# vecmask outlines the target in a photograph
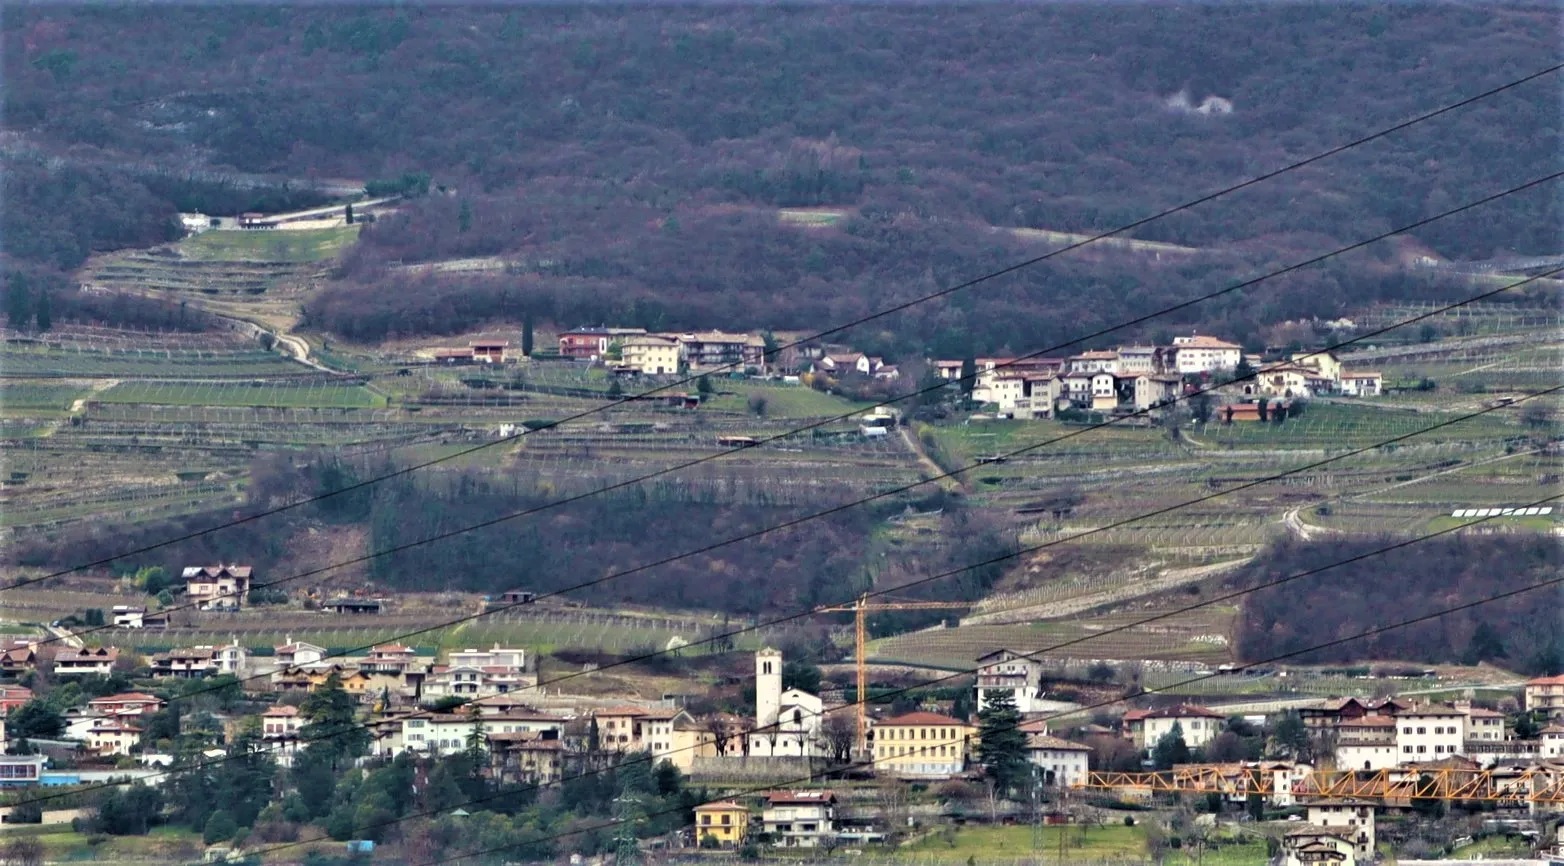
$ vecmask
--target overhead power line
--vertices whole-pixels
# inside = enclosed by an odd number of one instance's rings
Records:
[[[973,569],[986,566],[1109,530],[1215,498],[1228,495],[1301,472],[1309,471],[1320,466],[1381,448],[1497,410],[1500,407],[1494,406],[1454,419],[1450,419],[1420,430],[1398,436],[1356,450],[1292,469],[1230,489],[1124,520],[1110,525],[1078,533],[1067,538],[1059,539],[924,578],[914,582],[867,594],[866,597],[874,597],[922,585]],[[1475,520],[1410,540],[1396,543],[1372,552],[1356,556],[1321,568],[1275,580],[1253,587],[1189,605],[1181,609],[1151,616],[1139,621],[1109,628],[1036,651],[1033,654],[1041,654],[1069,647],[1092,639],[1106,636],[1193,611],[1210,605],[1217,604],[1261,590],[1282,584],[1348,563],[1362,560],[1378,554],[1451,533],[1491,519],[1495,519],[1496,515]],[[767,623],[749,626],[694,642],[692,646],[818,614],[818,609],[811,608]],[[206,768],[241,756],[230,756],[218,760],[183,768],[178,768],[157,774],[165,776]],[[671,651],[665,650],[612,663],[608,667],[631,663],[666,654]],[[925,688],[932,684],[970,674],[966,670],[911,688]],[[1529,395],[1515,402],[1520,402],[1564,390],[1564,384],[1555,388]],[[577,672],[539,683],[538,689],[583,674]],[[356,725],[352,728],[338,730],[316,741],[330,739],[365,725]],[[25,801],[29,803],[43,802],[68,795],[54,794]],[[127,782],[108,782],[86,790],[92,790],[116,786]],[[904,689],[881,695],[880,699],[908,690]],[[745,731],[745,737],[763,730]],[[859,694],[859,701],[866,701],[867,697]],[[512,789],[505,794],[514,794],[520,791]],[[180,698],[187,698],[202,692],[197,692]]]
[[[260,589],[270,588],[344,567],[374,560],[523,517],[573,503],[580,500],[636,485],[646,481],[719,459],[747,448],[704,456],[580,494],[491,518],[440,533],[301,572],[254,587]],[[1563,177],[1564,171],[1551,174],[1382,234],[1232,285],[1183,304],[1188,305],[1200,302],[1286,274],[1415,228]],[[902,487],[885,491],[863,499],[696,550],[676,555],[667,559],[558,590],[538,595],[537,599],[552,597],[590,587],[627,574],[652,568],[736,542],[759,536],[905,491],[976,468],[967,467],[959,472],[949,472]],[[1310,356],[1332,351],[1377,335],[1483,300],[1564,271],[1557,268],[1463,300],[1435,308],[1415,316],[1315,351]],[[861,409],[847,414],[815,422],[760,440],[757,444],[762,445],[792,436],[861,413]],[[1033,447],[1039,447],[1086,433],[1115,423],[1148,414],[1151,410],[1143,409],[1067,434]],[[1185,400],[1233,383],[1256,377],[1265,372],[1263,368],[1248,375],[1177,398],[1169,403]],[[945,388],[948,384],[942,384],[876,405],[886,405],[914,398],[921,394]],[[72,633],[69,637],[77,637],[114,627],[107,624]],[[1049,349],[1012,359],[999,366],[1014,364],[1043,353]],[[171,612],[189,609],[199,603],[187,603],[166,609]],[[471,619],[508,609],[508,606],[472,615]],[[201,600],[208,603],[216,598],[234,597],[235,592]],[[28,585],[22,581],[10,588]],[[52,638],[42,643],[48,643],[61,638]],[[47,576],[32,581],[46,580]]]
[[[280,578],[253,588],[267,589],[340,568],[388,556],[642,482],[734,453],[720,452],[568,498],[474,523],[452,530]],[[535,596],[534,601],[563,595],[797,525],[970,471],[982,464],[973,464],[838,506],[629,569]],[[1556,268],[1413,316],[1306,354],[1305,358],[1327,353],[1564,272],[1564,268]],[[1213,294],[1219,294],[1256,284],[1408,230],[1404,227],[1228,287]],[[1011,456],[1073,438],[1116,423],[1149,414],[1150,409],[1142,409],[1038,443],[1006,456]],[[1558,172],[1420,221],[1421,225],[1564,176],[1564,172]],[[393,638],[400,639],[438,630],[533,602],[504,605]],[[1177,397],[1166,406],[1265,374],[1265,367],[1251,373]],[[69,638],[76,638],[113,628],[110,623],[47,639],[39,645]],[[762,440],[761,444],[790,436],[826,422],[814,422],[803,427]],[[207,599],[166,608],[169,613],[188,609],[213,600]],[[231,598],[239,593],[227,593],[215,598]],[[1010,362],[1014,363],[1030,356],[1023,356]]]
[[[1049,252],[887,308],[777,347],[777,352],[832,336],[881,318],[1027,268],[1088,245],[1135,230],[1140,227],[1288,173],[1518,87],[1564,69],[1564,64],[1555,64],[1292,163]],[[160,549],[401,477],[429,467],[459,459],[485,449],[504,444],[696,381],[700,376],[692,375],[638,394],[627,396],[537,427],[405,467],[328,492],[264,510],[209,527],[74,566],[8,587],[24,586]],[[1065,343],[1044,351],[1054,351],[1191,305],[1204,299],[1195,299]],[[743,367],[741,362],[718,366],[699,375],[703,375]]]
[[[1447,608],[1428,614],[1369,629],[1350,635],[1235,666],[1227,671],[1198,675],[1164,686],[1143,690],[1149,694],[1171,691],[1232,673],[1270,665],[1381,634],[1415,625],[1564,583],[1564,577],[1557,577]],[[437,866],[471,857],[488,856],[526,845],[535,845],[590,832],[597,832],[617,826],[624,822],[617,818],[608,822],[528,839],[519,842],[417,863],[409,866]],[[820,777],[856,770],[872,769],[880,760],[870,759],[832,767],[791,779],[746,789],[738,796],[756,794],[804,784]],[[1118,704],[1122,698],[1092,703],[1070,711],[1052,713],[1030,722],[1049,721],[1067,715],[1075,715]],[[682,805],[670,809],[639,813],[638,819],[683,813],[693,806]],[[429,815],[408,816],[368,828],[354,827],[357,832]],[[721,798],[703,801],[696,806],[732,799],[735,795],[729,794]],[[301,843],[284,843],[266,850],[264,854]],[[1010,725],[996,730],[1015,730],[1020,725]],[[928,687],[929,682],[900,691]],[[1561,498],[1556,496],[1538,501],[1544,503]],[[1029,658],[1044,651],[1020,655]]]

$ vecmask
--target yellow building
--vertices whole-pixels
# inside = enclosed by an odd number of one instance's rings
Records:
[[[633,369],[645,375],[676,374],[679,370],[681,348],[678,341],[670,338],[654,335],[638,335],[624,338],[620,343],[621,359],[621,366]]]
[[[746,807],[731,801],[723,801],[700,805],[695,808],[696,836],[698,845],[709,836],[722,846],[735,846],[743,840],[747,832],[749,813]]]
[[[1290,361],[1301,366],[1312,367],[1316,369],[1321,377],[1333,381],[1337,381],[1341,378],[1343,371],[1341,362],[1334,353],[1333,352],[1298,353],[1291,356]]]
[[[964,771],[967,752],[977,732],[977,728],[966,722],[936,713],[919,711],[877,722],[873,726],[874,769],[877,773],[902,778],[947,778]]]

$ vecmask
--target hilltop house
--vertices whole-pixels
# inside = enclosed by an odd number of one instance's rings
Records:
[[[590,327],[571,330],[560,334],[558,339],[560,355],[565,358],[583,360],[595,360],[605,356],[611,343],[633,336],[645,335],[647,331],[641,328],[599,327]]]
[[[765,341],[761,336],[744,333],[735,334],[718,331],[706,331],[671,335],[680,343],[682,356],[690,373],[697,373],[726,369],[736,372],[751,372],[762,373],[766,372]]]
[[[643,334],[626,337],[619,341],[621,359],[615,369],[647,375],[668,375],[678,373],[680,369],[681,347],[678,340],[663,335]]]
[[[194,566],[184,568],[182,574],[186,587],[186,594],[199,610],[240,610],[245,604],[250,590],[253,570],[252,566],[226,565]]]
[[[997,692],[1009,693],[1020,713],[1030,713],[1039,709],[1034,705],[1041,697],[1042,664],[1026,655],[1006,649],[999,649],[977,658],[978,667],[975,685],[978,708],[987,707],[991,695]]]
[[[505,363],[507,356],[509,341],[501,341],[487,340],[485,341],[476,341],[469,343],[472,358],[475,363]]]
[[[306,642],[294,642],[289,635],[284,645],[274,647],[274,661],[281,668],[310,665],[320,662],[326,654],[326,649]]]
[[[119,657],[119,649],[111,647],[100,647],[78,650],[61,649],[54,654],[54,672],[56,676],[78,676],[82,675],[105,676],[112,674],[114,665]]]
[[[1026,744],[1028,760],[1039,768],[1043,785],[1071,787],[1086,783],[1092,747],[1087,746],[1048,735],[1046,729],[1037,730],[1037,723],[1030,723],[1020,727],[1027,735]]]

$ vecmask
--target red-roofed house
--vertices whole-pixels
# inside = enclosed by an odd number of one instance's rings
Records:
[[[874,770],[880,774],[912,779],[929,779],[948,778],[964,771],[969,743],[976,735],[977,727],[961,720],[935,713],[918,711],[876,722],[872,728]]]
[[[33,693],[30,689],[20,686],[0,686],[0,714],[7,713],[25,704],[33,698]]]
[[[1202,747],[1220,733],[1225,717],[1206,708],[1185,704],[1139,712],[1132,711],[1124,716],[1125,734],[1133,739],[1137,748],[1144,750],[1153,747],[1162,737],[1178,728],[1187,746],[1193,749]]]
[[[130,692],[89,700],[88,705],[90,711],[106,716],[136,716],[159,711],[165,706],[165,702],[156,696],[144,693]]]

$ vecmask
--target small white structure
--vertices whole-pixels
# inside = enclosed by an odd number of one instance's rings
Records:
[[[116,605],[112,609],[112,625],[117,628],[143,628],[146,608],[142,606]]]

